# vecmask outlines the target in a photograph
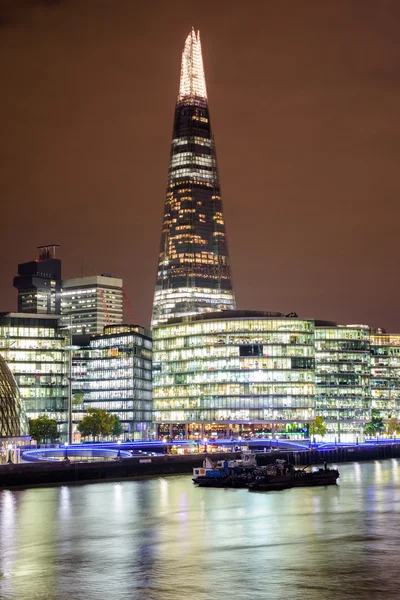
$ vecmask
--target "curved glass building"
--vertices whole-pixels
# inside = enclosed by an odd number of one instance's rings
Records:
[[[0,356],[0,437],[15,437],[29,435],[29,426],[28,422],[19,390],[13,375],[10,370],[4,358]]]
[[[205,436],[258,435],[275,432],[298,436],[315,417],[314,407],[315,389],[314,322],[276,313],[248,311],[226,311],[173,320],[153,330],[153,419],[156,424],[158,436],[199,438]]]

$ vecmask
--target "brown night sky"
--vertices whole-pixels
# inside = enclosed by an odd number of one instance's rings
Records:
[[[64,278],[106,272],[122,277],[139,322],[149,325],[155,280],[175,99],[177,93],[182,46],[191,26],[200,29],[213,128],[216,140],[237,307],[298,312],[300,316],[330,319],[345,323],[363,323],[400,331],[399,297],[400,141],[400,2],[396,0],[272,0],[239,2],[232,0],[163,0],[144,2],[127,0],[0,0],[0,62],[1,90],[0,195],[2,202],[0,271],[1,279],[0,310],[16,310],[16,293],[11,284],[18,263],[35,258],[37,244],[60,243]]]

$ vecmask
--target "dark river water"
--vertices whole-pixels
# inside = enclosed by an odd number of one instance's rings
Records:
[[[325,600],[343,598],[367,599],[374,598],[400,598],[399,568],[400,564],[400,463],[394,460],[340,465],[340,485],[326,488],[306,488],[267,493],[253,493],[246,490],[199,489],[192,484],[190,476],[180,476],[133,481],[0,492],[0,600],[66,600],[117,599],[172,600],[191,598],[196,600],[231,599],[290,599]]]

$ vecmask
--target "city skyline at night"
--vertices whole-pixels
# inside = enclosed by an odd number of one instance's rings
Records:
[[[398,206],[397,150],[399,145],[398,95],[397,6],[389,3],[366,6],[361,15],[355,0],[327,7],[313,1],[304,6],[258,5],[256,11],[244,11],[239,3],[231,2],[229,20],[223,7],[206,0],[200,12],[179,0],[174,11],[158,2],[156,21],[149,6],[134,7],[126,0],[121,0],[117,11],[108,11],[103,0],[92,11],[89,3],[4,1],[0,10],[5,94],[0,101],[5,118],[4,149],[0,194],[6,201],[8,220],[3,222],[0,256],[1,287],[0,308],[4,311],[15,309],[15,292],[11,286],[16,264],[25,262],[33,247],[54,240],[59,243],[66,278],[111,272],[123,279],[139,323],[149,326],[160,240],[161,202],[165,195],[166,165],[170,150],[171,118],[179,75],[179,55],[192,23],[202,34],[204,62],[216,141],[237,307],[259,310],[295,311],[304,318],[330,319],[343,323],[363,323],[397,332],[400,328],[396,299],[400,291],[398,279],[393,276],[399,253],[395,231],[400,218]]]

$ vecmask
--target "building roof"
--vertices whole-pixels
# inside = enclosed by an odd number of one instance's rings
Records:
[[[210,320],[243,319],[275,319],[290,318],[297,319],[299,318],[297,314],[293,312],[288,314],[278,312],[247,310],[227,310],[225,311],[211,312],[177,318],[171,318],[165,323],[160,324],[159,327],[178,323],[182,324],[183,323],[203,321]],[[312,319],[303,319],[307,321]]]

